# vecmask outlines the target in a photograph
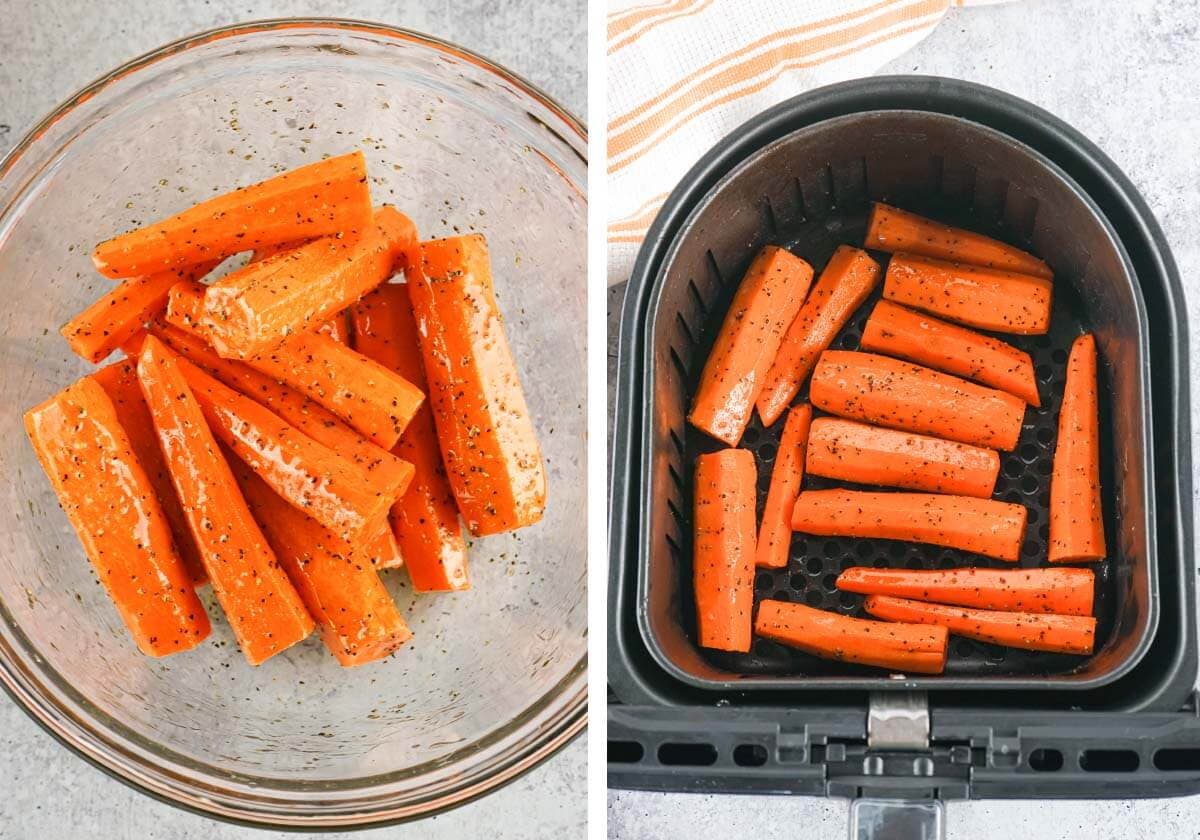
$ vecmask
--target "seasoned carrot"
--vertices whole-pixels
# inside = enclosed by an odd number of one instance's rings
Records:
[[[1053,274],[1045,262],[1026,252],[981,234],[943,224],[876,201],[870,213],[864,247],[893,253],[902,252],[1016,272],[1050,279]]]
[[[1074,568],[998,569],[975,567],[934,570],[880,569],[865,567],[852,567],[842,572],[837,579],[837,589],[854,593],[884,595],[993,610],[1085,616],[1093,615],[1094,576],[1091,570]]]
[[[431,407],[449,480],[468,530],[476,536],[499,533],[539,522],[545,507],[546,481],[544,464],[494,294],[486,240],[479,234],[421,243],[421,266],[408,266],[408,289],[423,356]]]
[[[416,413],[393,450],[396,455],[414,465],[413,480],[407,492],[391,509],[390,517],[415,592],[464,590],[470,588],[467,566],[467,552],[454,495],[443,464],[431,408],[425,403]],[[351,309],[356,349],[422,388],[426,386],[418,336],[406,285],[385,284],[367,295]]]
[[[411,638],[412,634],[379,577],[364,549],[357,549],[281,498],[257,474],[235,458],[229,458],[230,462],[250,509],[309,612],[320,626],[322,641],[343,666],[361,664],[386,657]]]
[[[812,281],[812,268],[807,262],[779,247],[767,245],[754,259],[738,288],[704,367],[688,418],[693,425],[713,437],[735,447],[739,442],[788,328],[800,310]]]
[[[365,473],[364,481],[378,487],[386,488],[401,482],[410,467],[390,452],[369,441],[330,411],[293,388],[239,361],[220,358],[203,339],[165,323],[154,322],[149,330],[170,348],[226,385],[250,397],[308,436],[353,462]]]
[[[381,569],[399,568],[404,566],[404,558],[390,520],[377,529],[374,536],[366,539],[366,550],[373,565]]]
[[[882,426],[916,432],[978,446],[1010,451],[1016,447],[1022,426],[1025,403],[1018,397],[919,366],[870,353],[829,350],[822,354],[815,369],[810,387],[810,400],[815,407],[840,416]]]
[[[823,417],[813,422],[807,452],[807,469],[810,474],[854,483],[880,485],[930,492],[989,498],[993,493],[1000,466],[999,455],[993,450],[908,432],[883,428],[840,419]]]
[[[985,610],[923,602],[883,595],[868,595],[863,608],[870,614],[884,620],[943,627],[952,634],[990,643],[1030,650],[1088,655],[1093,651],[1096,619],[1090,616],[1083,616]]]
[[[63,509],[79,537],[87,556],[139,649],[149,656],[162,656],[194,648],[209,635],[211,625],[173,543],[170,526],[157,499],[157,492],[134,450],[109,397],[99,383],[88,376],[24,414],[26,432]]]
[[[254,666],[309,636],[315,625],[253,518],[197,402],[179,368],[177,357],[153,336],[146,337],[138,364],[138,376],[177,492],[215,592],[247,660]]]
[[[220,260],[235,253],[276,244],[340,233],[348,235],[364,231],[372,215],[364,156],[358,151],[298,168],[202,202],[174,216],[102,242],[92,252],[96,269],[106,277],[117,278],[156,273],[212,260]]]
[[[969,326],[1004,333],[1035,335],[1045,334],[1049,328],[1053,283],[1045,278],[960,263],[946,262],[908,254],[895,254],[889,262],[884,281],[883,295],[886,299]]]
[[[880,300],[865,324],[860,345],[862,350],[898,357],[1014,394],[1035,407],[1041,407],[1032,360],[1029,354],[1000,340],[910,310],[885,300]]]
[[[773,466],[768,493],[756,545],[756,566],[770,568],[782,568],[787,565],[791,534],[791,510],[793,502],[800,491],[805,465],[805,458],[811,419],[811,406],[803,404],[794,407],[789,411]]]
[[[776,355],[766,375],[762,389],[757,398],[756,405],[764,426],[773,425],[807,379],[820,353],[828,347],[837,334],[878,283],[881,268],[866,252],[843,244],[837,249],[820,275],[811,293],[788,328]]]
[[[1050,488],[1049,562],[1091,562],[1103,559],[1106,553],[1099,475],[1099,431],[1097,385],[1097,364],[1095,340],[1090,333],[1075,338],[1068,360],[1067,375],[1059,417]]]
[[[170,527],[175,546],[192,582],[198,587],[208,581],[203,562],[189,529],[186,516],[175,491],[167,465],[163,457],[151,415],[142,395],[135,362],[124,360],[109,365],[92,374],[91,378],[101,385],[112,403],[118,419],[129,440],[131,451],[145,471]]]
[[[125,280],[63,326],[60,331],[74,352],[87,361],[98,363],[131,338],[147,322],[165,310],[170,288],[182,280],[190,281],[202,276],[214,267],[216,263],[208,263]]]
[[[335,341],[344,345],[350,345],[351,341],[349,329],[350,323],[348,309],[337,313],[318,327],[317,332],[328,336]]]
[[[357,236],[327,236],[236,271],[208,286],[204,296],[204,313],[209,325],[208,337],[220,356],[245,359],[278,347],[288,336],[318,326],[386,280],[393,272],[396,259],[416,241],[416,229],[410,220],[391,206],[379,207],[371,224]]]
[[[957,549],[1011,562],[1018,559],[1026,523],[1027,509],[1021,505],[987,499],[933,494],[873,492],[834,489],[804,491],[797,498],[793,508],[792,526],[794,530],[821,536],[880,538],[922,543]]]
[[[368,535],[383,522],[392,504],[404,493],[411,479],[412,468],[406,469],[394,486],[382,487],[362,481],[362,474],[348,459],[304,434],[262,405],[226,386],[185,360],[179,359],[176,364],[199,404],[213,434],[235,454],[244,461],[287,501],[345,539]]]
[[[259,263],[276,255],[289,251],[307,244],[310,240],[298,240],[266,245],[254,249],[247,264]]]
[[[945,628],[875,622],[828,612],[800,604],[765,599],[759,607],[754,629],[757,635],[794,647],[821,658],[873,666],[901,672],[938,674],[944,670],[948,635]]]
[[[753,453],[740,449],[724,449],[717,452],[698,456],[696,460],[694,498],[694,587],[698,620],[699,644],[704,647],[748,653],[751,644],[755,542],[756,469]]]
[[[382,448],[391,449],[424,399],[424,394],[414,385],[385,367],[327,336],[300,332],[269,353],[246,360],[251,367],[302,392],[340,417],[361,434]],[[177,284],[170,293],[166,318],[168,323],[208,340],[209,323],[203,314],[203,288],[193,284]]]

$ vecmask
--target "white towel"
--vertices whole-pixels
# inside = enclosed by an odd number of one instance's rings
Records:
[[[627,280],[642,239],[668,194],[693,163],[727,133],[763,110],[802,91],[851,78],[867,76],[923,39],[953,7],[984,5],[1007,0],[650,0],[610,0],[607,28],[608,88],[608,284]]]

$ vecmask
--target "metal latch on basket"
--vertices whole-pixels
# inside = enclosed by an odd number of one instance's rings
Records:
[[[923,692],[910,692],[878,692],[870,694],[867,723],[867,738],[868,748],[882,750],[929,750],[930,722],[927,695]]]

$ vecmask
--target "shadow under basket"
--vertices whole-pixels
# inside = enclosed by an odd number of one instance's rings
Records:
[[[822,88],[785,101],[735,130],[701,158],[676,186],[646,236],[628,285],[622,311],[610,471],[608,673],[609,787],[677,791],[823,795],[856,798],[857,827],[888,824],[885,812],[929,816],[947,799],[1166,796],[1200,791],[1200,768],[1188,340],[1182,284],[1161,230],[1131,182],[1092,143],[1053,115],[1001,92],[957,80],[914,76],[865,79]],[[781,243],[821,269],[838,243],[861,244],[869,203],[880,200],[1009,241],[1042,256],[1056,272],[1052,329],[1046,337],[1004,337],[1033,355],[1043,407],[1028,410],[1017,449],[1003,455],[996,497],[1028,506],[1030,518],[1019,566],[1045,565],[1047,491],[1067,349],[1081,331],[1096,333],[1100,358],[1102,477],[1108,558],[1097,565],[1098,648],[1091,658],[1031,653],[952,638],[945,675],[899,675],[815,658],[762,640],[747,654],[726,654],[697,647],[691,577],[692,477],[695,455],[721,446],[688,426],[685,417],[704,360],[743,273],[759,247]],[[787,570],[757,572],[754,599],[783,598],[849,615],[861,614],[861,599],[836,591],[836,574],[849,565],[915,568],[998,564],[970,554],[889,541],[795,536]],[[742,442],[757,455],[760,510],[783,423],[766,430],[755,419]],[[861,308],[833,345],[853,349],[878,295]],[[829,486],[809,476],[805,487]]]
[[[647,646],[667,671],[697,687],[737,689],[923,687],[1091,688],[1121,677],[1144,655],[1157,622],[1153,463],[1148,442],[1150,357],[1146,309],[1129,259],[1109,222],[1072,180],[1045,157],[997,132],[961,118],[913,111],[881,111],[828,119],[773,142],[730,171],[693,210],[668,253],[651,306],[646,354],[648,439],[639,617]],[[944,675],[898,680],[881,670],[817,658],[769,640],[756,639],[749,655],[709,651],[696,646],[692,585],[692,473],[696,456],[724,446],[685,422],[698,377],[736,289],[754,255],[766,244],[783,245],[821,270],[838,244],[862,245],[871,201],[883,201],[1019,245],[1045,258],[1055,272],[1051,331],[1045,336],[1002,336],[1033,357],[1043,406],[1028,408],[1016,450],[1004,454],[994,498],[1027,506],[1028,522],[1019,565],[1046,566],[1050,473],[1067,358],[1073,338],[1086,330],[1096,334],[1100,357],[1101,451],[1108,557],[1096,570],[1097,652],[1087,657],[1025,651],[953,637]],[[886,540],[822,538],[795,534],[787,569],[756,571],[755,598],[791,601],[862,618],[862,596],[837,592],[837,573],[852,566],[921,569],[1011,565],[955,550]],[[756,453],[761,514],[783,422],[764,429],[756,413],[740,445]],[[832,343],[835,348],[858,349],[863,324],[881,294],[878,288]],[[805,489],[840,485],[806,476]]]

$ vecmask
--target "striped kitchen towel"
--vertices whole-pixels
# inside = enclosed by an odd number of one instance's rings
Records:
[[[870,74],[926,37],[951,7],[983,5],[1007,0],[611,0],[607,20],[608,99],[608,284],[627,280],[640,243],[666,197],[690,166],[722,137],[755,114],[804,90]]]

